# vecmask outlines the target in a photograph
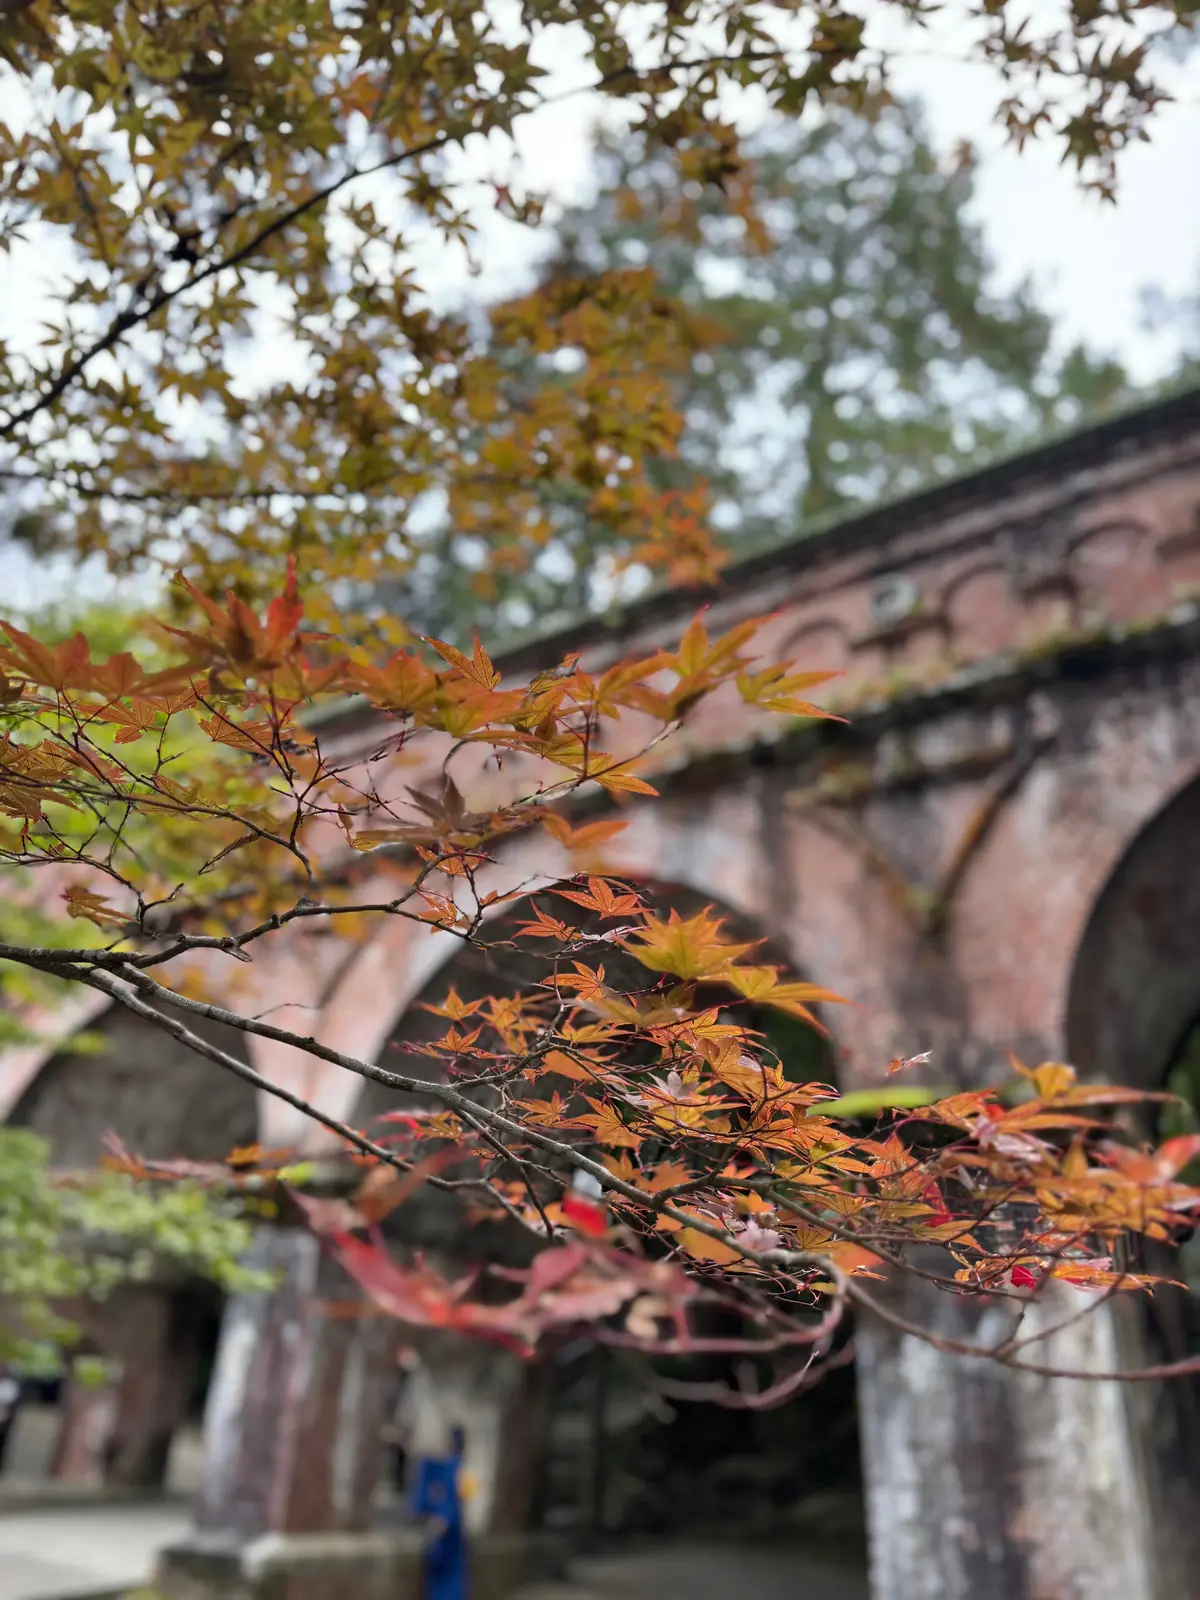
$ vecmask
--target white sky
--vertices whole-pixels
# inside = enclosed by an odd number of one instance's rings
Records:
[[[1118,200],[1114,205],[1084,192],[1074,171],[1061,166],[1056,149],[1034,143],[1017,153],[992,118],[1002,91],[996,74],[983,64],[966,60],[960,31],[951,23],[914,38],[910,28],[892,59],[893,89],[922,99],[934,144],[948,153],[966,138],[981,155],[975,212],[996,265],[998,287],[1032,276],[1064,342],[1082,339],[1097,349],[1119,355],[1139,381],[1153,380],[1171,364],[1172,349],[1146,338],[1140,328],[1139,294],[1152,285],[1175,297],[1200,291],[1200,49],[1187,63],[1166,72],[1177,99],[1155,114],[1150,142],[1131,147],[1120,159]],[[521,141],[522,168],[533,188],[544,188],[568,201],[589,193],[588,134],[591,107],[575,102],[543,112],[526,124]],[[530,247],[503,227],[495,231],[486,277],[516,274]]]
[[[893,60],[893,87],[923,99],[935,143],[948,151],[966,138],[982,153],[975,208],[1002,287],[1031,275],[1064,343],[1082,338],[1095,349],[1120,356],[1138,380],[1154,379],[1169,365],[1174,351],[1165,341],[1148,338],[1139,325],[1139,292],[1152,285],[1175,297],[1200,290],[1200,52],[1171,73],[1178,100],[1157,112],[1150,142],[1133,147],[1121,158],[1117,204],[1107,204],[1083,192],[1075,174],[1059,165],[1055,149],[1034,143],[1018,154],[990,119],[1001,89],[991,69],[965,61],[962,39],[948,26],[915,36],[909,30]],[[564,202],[583,199],[589,190],[588,134],[597,107],[584,96],[538,112],[518,127],[523,181]],[[462,265],[438,253],[434,274],[443,300],[471,292],[500,293],[524,284],[540,247],[537,237],[490,215],[483,220],[479,246],[484,271],[473,292]],[[34,328],[49,256],[44,242],[0,256],[0,337],[18,342]],[[4,552],[0,564],[7,606],[21,608],[65,585],[79,587],[78,569],[36,570],[16,552]],[[506,176],[510,157],[497,146],[482,159],[488,177]],[[11,82],[0,81],[0,115],[19,115],[20,99]],[[577,78],[569,52],[555,55],[556,76],[565,84]]]

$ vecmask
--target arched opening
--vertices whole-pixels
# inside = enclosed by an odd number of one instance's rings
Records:
[[[82,1353],[100,1357],[112,1371],[112,1381],[97,1387],[74,1379],[31,1374],[22,1383],[22,1395],[2,1470],[11,1479],[59,1478],[106,1481],[129,1488],[192,1491],[200,1478],[202,1408],[219,1336],[223,1297],[213,1285],[173,1269],[148,1281],[123,1285],[99,1304],[67,1308],[83,1336]],[[236,1146],[254,1143],[258,1123],[254,1091],[245,1082],[173,1040],[149,1021],[117,1005],[89,1026],[84,1040],[70,1042],[49,1059],[15,1105],[8,1121],[45,1139],[55,1168],[84,1171],[97,1168],[106,1153],[106,1137],[112,1132],[132,1153],[150,1158],[220,1159]],[[245,1060],[242,1036],[201,1019],[196,1028],[223,1049]]]
[[[1182,1103],[1145,1107],[1135,1115],[1145,1136],[1160,1138],[1200,1127],[1200,817],[1200,779],[1178,793],[1137,835],[1115,868],[1096,903],[1075,957],[1064,1029],[1067,1054],[1082,1074],[1180,1095]],[[1200,1551],[1193,1510],[1200,1480],[1200,1380],[1192,1377],[1161,1384],[1139,1385],[1126,1398],[1146,1454],[1151,1492],[1159,1501],[1159,1514],[1177,1530],[1180,1545]],[[1168,1277],[1190,1279],[1190,1289],[1160,1287],[1149,1301],[1118,1303],[1126,1366],[1176,1361],[1200,1353],[1200,1247],[1194,1237],[1179,1251],[1147,1245],[1141,1265]]]
[[[1198,1013],[1182,1039],[1168,1067],[1163,1086],[1177,1099],[1164,1106],[1158,1120],[1158,1133],[1162,1139],[1200,1133],[1200,1017]],[[1173,1342],[1189,1355],[1200,1356],[1200,1229],[1182,1244],[1179,1253],[1180,1276],[1188,1286],[1188,1295],[1176,1298],[1182,1323]],[[1200,1182],[1200,1163],[1199,1159],[1189,1164],[1180,1176],[1192,1183]]]
[[[1097,900],[1077,952],[1068,995],[1066,1033],[1068,1052],[1081,1071],[1113,1081],[1158,1088],[1200,1009],[1200,785],[1199,780],[1183,790],[1144,827],[1125,852]]]
[[[590,1554],[587,1573],[636,1587],[643,1570],[608,1573],[612,1550],[645,1543],[651,1564],[669,1552],[718,1542],[731,1552],[754,1545],[763,1560],[779,1559],[780,1594],[819,1579],[826,1566],[837,1575],[835,1592],[849,1600],[865,1592],[866,1547],[854,1369],[848,1362],[775,1411],[739,1410],[657,1394],[636,1364],[583,1340],[558,1350],[553,1361],[551,1419],[531,1512],[535,1526]],[[422,1007],[441,1003],[452,986],[465,1003],[513,990],[542,976],[545,966],[506,942],[507,925],[529,919],[524,905],[490,926],[487,949],[466,946],[431,979],[394,1028],[381,1061],[413,1074],[431,1069],[420,1048],[441,1035],[446,1023]],[[731,993],[712,998],[763,1035],[790,1078],[827,1081],[836,1079],[835,1054],[828,1040],[798,1020],[747,1005]],[[455,1221],[443,1203],[429,1194],[406,1226],[431,1246],[454,1235]],[[677,1381],[731,1384],[735,1375],[730,1357],[694,1357],[671,1368]],[[359,1127],[399,1107],[399,1096],[368,1083],[353,1116]],[[691,917],[712,901],[676,886],[654,886],[654,904]],[[620,963],[630,961],[630,988],[648,983],[646,972],[608,945],[602,957],[611,981],[621,987]],[[657,1587],[688,1600],[693,1591],[681,1568],[667,1567]],[[757,934],[719,905],[731,937],[755,941]],[[763,943],[758,958],[787,967],[785,954]],[[772,1571],[763,1568],[762,1595],[774,1594]]]

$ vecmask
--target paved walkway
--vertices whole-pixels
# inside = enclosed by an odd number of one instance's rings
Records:
[[[188,1508],[183,1504],[60,1509],[0,1513],[0,1600],[65,1600],[68,1596],[139,1587],[151,1577],[156,1552],[182,1535],[191,1523]]]
[[[517,1600],[738,1600],[867,1600],[866,1578],[861,1572],[811,1559],[801,1551],[680,1542],[576,1559],[572,1564],[570,1582],[529,1586]],[[137,1589],[151,1578],[156,1551],[183,1535],[190,1523],[186,1503],[98,1506],[0,1512],[0,1600],[70,1600],[71,1596]]]
[[[524,1591],[520,1600],[741,1600],[868,1600],[867,1578],[863,1572],[809,1559],[799,1550],[754,1549],[741,1546],[680,1542],[617,1554],[581,1558],[572,1563],[571,1584],[536,1586]]]

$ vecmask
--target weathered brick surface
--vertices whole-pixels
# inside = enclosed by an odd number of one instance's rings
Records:
[[[95,1166],[105,1152],[105,1137],[111,1130],[136,1153],[155,1158],[219,1159],[236,1145],[253,1141],[258,1121],[254,1092],[243,1080],[220,1070],[198,1053],[184,1049],[146,1020],[117,1008],[96,1021],[89,1030],[103,1043],[100,1053],[64,1051],[51,1057],[13,1109],[9,1120],[43,1135],[50,1143],[55,1163],[69,1167]],[[243,1060],[246,1055],[239,1036],[232,1030],[200,1021],[196,1032]]]

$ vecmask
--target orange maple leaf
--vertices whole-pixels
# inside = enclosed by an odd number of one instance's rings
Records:
[[[563,923],[546,915],[540,907],[534,906],[534,921],[522,925],[516,929],[517,935],[532,938],[552,938],[565,944],[570,942],[577,932]]]
[[[567,849],[572,852],[587,849],[607,841],[625,829],[627,824],[621,819],[606,819],[586,824],[573,829],[564,817],[549,810],[543,817],[544,826]]]
[[[467,1002],[462,1000],[452,984],[445,998],[440,1004],[418,1002],[419,1008],[454,1021],[460,1021],[479,1012],[487,1002],[483,999]]]
[[[431,637],[424,637],[424,642],[431,646],[439,655],[465,677],[489,691],[495,688],[501,677],[477,637],[475,638],[473,656],[469,658],[462,652],[449,644]]]
[[[107,899],[79,885],[73,885],[64,891],[62,896],[70,916],[89,920],[101,927],[128,927],[130,920],[128,914],[115,909]]]
[[[825,720],[842,721],[846,720],[800,697],[798,691],[811,688],[838,675],[832,672],[807,672],[789,673],[788,663],[765,668],[755,673],[744,673],[737,678],[737,686],[744,702],[763,710],[778,714]]]
[[[710,907],[685,920],[672,908],[667,921],[649,917],[643,926],[621,942],[643,965],[655,970],[668,973],[687,981],[728,975],[733,964],[755,946],[750,943],[736,944],[726,940],[722,932],[723,921],[712,915]]]
[[[589,876],[587,891],[556,888],[555,893],[599,914],[606,919],[638,913],[643,909],[644,902],[636,891],[614,893],[611,881],[600,877]]]

